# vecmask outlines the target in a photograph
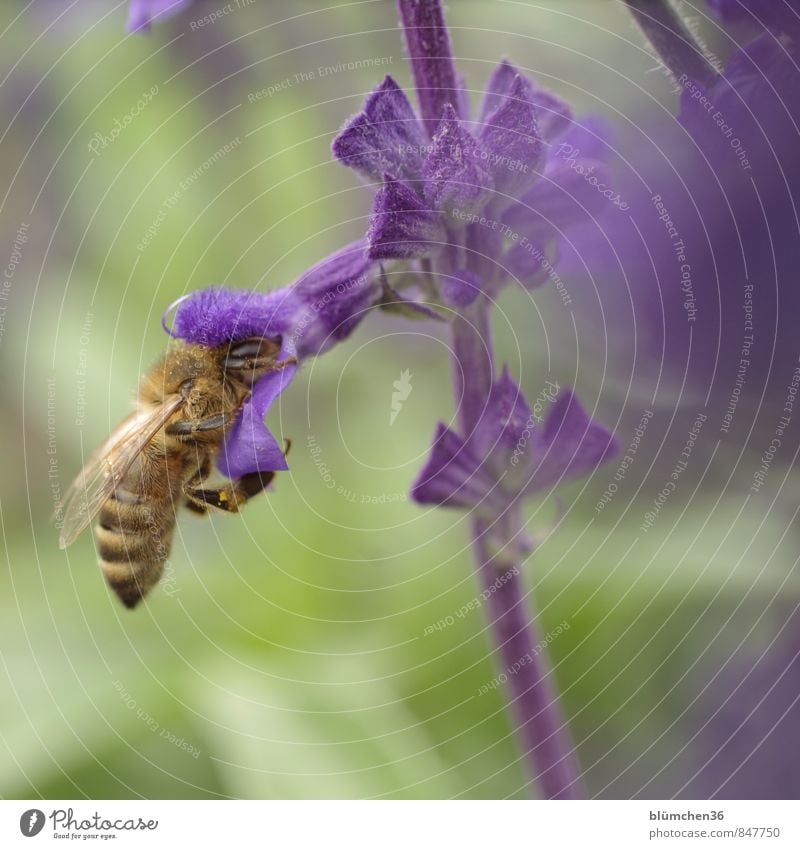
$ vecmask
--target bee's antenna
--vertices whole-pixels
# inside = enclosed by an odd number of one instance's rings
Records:
[[[176,299],[172,304],[170,304],[162,316],[162,321],[161,319],[162,326],[166,333],[173,338],[179,338],[168,324],[171,315],[183,301],[190,297],[190,292]]]

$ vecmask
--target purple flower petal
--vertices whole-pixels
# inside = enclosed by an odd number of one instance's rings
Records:
[[[497,191],[501,193],[519,197],[538,176],[535,168],[542,155],[544,147],[537,124],[537,110],[531,97],[531,88],[520,75],[514,79],[507,96],[487,118],[481,129],[479,138],[481,146],[487,157],[486,163]]]
[[[535,433],[532,442],[532,459],[530,477],[526,487],[526,494],[546,492],[555,485],[590,473],[618,452],[618,443],[609,431],[589,417],[573,392],[568,390],[563,392],[555,403],[542,429]]]
[[[554,485],[587,474],[619,450],[615,439],[604,427],[589,418],[572,392],[567,390],[556,401],[543,427],[538,425],[519,387],[505,370],[492,388],[483,412],[466,442],[443,424],[439,424],[428,461],[412,488],[412,497],[419,503],[469,508],[484,504],[497,509],[519,495],[529,496],[549,491]]]
[[[399,0],[398,4],[422,116],[427,128],[428,135],[432,136],[436,129],[445,103],[453,103],[458,109],[463,99],[462,90],[453,60],[448,30],[445,22],[441,3],[434,0]]]
[[[571,156],[600,161],[605,161],[608,153],[613,133],[611,126],[606,120],[598,116],[590,115],[572,121],[565,132],[552,142],[548,154],[548,167],[566,157]]]
[[[284,337],[284,343],[291,353],[303,357],[318,354],[335,342],[347,337],[363,317],[366,309],[380,300],[381,290],[376,277],[370,274],[374,264],[366,255],[366,242],[362,240],[346,246],[309,269],[293,286],[262,293],[245,290],[212,288],[194,293],[178,304],[172,336],[211,347],[251,336],[269,336]]]
[[[481,460],[461,438],[443,424],[439,422],[429,458],[411,489],[412,498],[418,503],[452,507],[472,508],[499,496],[494,478],[482,464]]]
[[[263,293],[246,290],[233,290],[216,287],[196,292],[180,302],[175,317],[172,335],[191,343],[201,344],[212,347],[235,340],[256,336],[281,336],[291,328],[300,305],[290,290],[284,288]]]
[[[586,219],[614,206],[624,210],[628,206],[612,184],[608,167],[598,157],[607,149],[601,133],[605,133],[605,123],[586,120],[583,125],[574,125],[570,132],[553,144],[548,154],[544,172],[525,195],[503,213],[503,221],[516,232],[526,235],[531,242],[544,242],[572,224]]]
[[[454,105],[458,114],[463,121],[468,121],[471,113],[470,104],[469,93],[466,80],[462,75],[457,74],[457,81],[459,87],[454,100]]]
[[[364,317],[368,309],[380,301],[381,289],[377,276],[371,273],[375,264],[367,255],[367,243],[362,239],[346,246],[312,267],[299,278],[291,289],[294,298],[303,305],[296,317],[291,335],[297,354],[301,357],[316,355],[349,336]]]
[[[537,109],[537,121],[539,132],[544,140],[550,141],[568,129],[572,119],[572,111],[566,102],[552,93],[540,87],[533,81],[524,75],[507,60],[503,60],[494,71],[490,79],[485,93],[481,111],[480,124],[486,124],[489,118],[507,99],[518,76],[524,80],[528,91],[528,97]]]
[[[533,422],[530,409],[519,387],[511,377],[507,367],[504,367],[501,377],[493,385],[482,416],[469,439],[470,445],[478,456],[490,458],[498,475],[507,469],[512,453],[526,433],[532,432]]]
[[[246,473],[285,470],[288,466],[283,451],[264,423],[264,417],[276,399],[292,380],[297,370],[297,365],[289,365],[282,369],[269,373],[258,382],[227,437],[218,460],[218,467],[222,473],[232,479],[237,479]],[[287,353],[282,350],[281,359]]]
[[[445,236],[439,213],[427,208],[426,204],[412,188],[387,174],[384,184],[375,197],[368,236],[369,246],[368,255],[372,260],[391,259],[407,259],[427,255],[438,248]]]
[[[577,171],[565,166],[548,177],[540,179],[524,197],[505,212],[503,221],[517,233],[526,234],[530,242],[544,242],[556,236],[573,224],[584,221],[604,209],[607,201],[586,179],[591,177],[601,185],[607,185],[609,175],[601,163],[581,162]]]
[[[433,138],[433,147],[424,163],[425,193],[426,199],[433,208],[450,212],[455,211],[464,214],[470,214],[483,207],[489,199],[493,183],[488,166],[486,153],[458,118],[451,104],[445,104],[442,119]]]
[[[345,165],[353,168],[374,181],[382,181],[384,173],[391,173],[404,180],[418,180],[421,175],[423,160],[429,144],[423,128],[404,93],[392,78],[387,76],[378,88],[369,96],[362,111],[350,119],[334,140],[332,146],[333,154]]]
[[[153,23],[171,17],[190,5],[193,0],[131,0],[127,28],[129,32],[148,31]]]

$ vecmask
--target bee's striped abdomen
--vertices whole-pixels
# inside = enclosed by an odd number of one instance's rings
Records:
[[[120,485],[100,510],[95,531],[100,565],[108,583],[127,607],[132,608],[159,582],[170,553],[176,519],[175,506],[182,490],[185,471],[183,452],[165,454],[159,446],[149,446],[137,459]]]
[[[175,523],[174,507],[171,500],[167,502],[150,501],[138,503],[121,500],[116,492],[104,506],[99,515],[99,522],[95,530],[100,565],[108,583],[127,607],[133,608],[160,579],[170,552]]]

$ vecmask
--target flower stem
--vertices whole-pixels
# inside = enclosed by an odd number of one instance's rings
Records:
[[[523,540],[518,506],[513,503],[496,511],[501,515],[477,514],[473,522],[473,544],[501,667],[506,678],[515,718],[515,731],[523,755],[545,798],[578,798],[582,793],[580,776],[572,754],[572,747],[553,689],[552,679],[534,622],[530,620],[520,567],[529,550]],[[447,102],[459,113],[459,84],[440,0],[397,0],[421,110],[428,133],[432,136]],[[462,438],[467,441],[483,415],[494,380],[494,354],[488,298],[481,294],[471,305],[460,310],[452,321],[454,385]],[[448,246],[431,269],[434,273],[453,274],[462,263],[469,264],[461,233],[449,232]]]
[[[463,434],[467,439],[476,426],[483,413],[492,386],[494,374],[493,343],[487,305],[484,296],[480,296],[474,304],[457,312],[452,321],[452,334],[454,363],[453,378],[455,398],[459,408],[459,417]]]
[[[497,647],[497,652],[516,724],[516,732],[518,743],[538,782],[542,796],[547,799],[576,799],[584,797],[583,787],[568,730],[557,699],[554,679],[546,655],[545,644],[536,619],[529,614],[520,568],[521,557],[513,543],[502,546],[493,541],[499,527],[509,523],[499,522],[492,526],[484,520],[476,518],[473,522],[473,539],[483,591],[488,600],[489,617]]]
[[[668,0],[624,0],[635,21],[666,66],[671,71],[678,82],[684,85],[686,78],[698,83],[708,82],[717,75],[716,70],[708,60],[702,48],[675,9]]]
[[[522,563],[528,552],[522,533],[518,504],[511,504],[500,517],[479,516],[473,519],[473,546],[497,653],[514,716],[517,741],[531,773],[538,781],[542,796],[548,799],[582,798],[582,782],[570,739],[555,693],[554,683],[535,618],[530,615],[522,575]],[[482,297],[453,321],[454,380],[461,429],[467,438],[474,428],[486,402],[493,378],[493,352],[487,300]]]

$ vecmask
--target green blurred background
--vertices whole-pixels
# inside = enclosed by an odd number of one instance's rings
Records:
[[[7,257],[21,223],[29,234],[9,290],[0,342],[3,443],[2,500],[3,567],[0,583],[0,793],[4,797],[524,797],[536,793],[519,763],[499,690],[477,695],[496,674],[482,610],[454,615],[478,593],[462,515],[416,507],[405,498],[439,420],[452,416],[447,344],[441,329],[386,316],[370,318],[350,341],[305,368],[270,418],[276,434],[294,437],[291,473],[280,475],[274,492],[235,517],[181,518],[167,579],[142,608],[128,613],[108,592],[97,566],[91,533],[62,553],[49,520],[55,486],[64,489],[86,455],[125,414],[140,374],[168,343],[159,321],[166,307],[185,292],[214,283],[263,289],[287,284],[312,263],[364,231],[370,193],[328,155],[331,137],[386,71],[410,84],[393,3],[305,4],[253,2],[200,29],[190,24],[225,3],[203,3],[145,36],[126,36],[124,3],[2,4],[2,234]],[[563,505],[531,504],[530,525],[542,539],[524,574],[545,632],[571,624],[552,644],[553,663],[591,793],[611,797],[677,794],[700,763],[694,706],[719,662],[745,637],[755,647],[769,642],[797,595],[790,507],[745,510],[737,488],[717,492],[730,458],[717,454],[699,493],[687,484],[645,536],[637,531],[644,507],[663,483],[657,460],[669,423],[657,424],[618,497],[599,515],[594,508],[614,469],[563,490]],[[616,2],[491,3],[469,1],[449,4],[455,51],[475,102],[497,58],[506,54],[584,111],[599,111],[617,123],[622,145],[638,115],[672,104],[669,87]],[[496,324],[501,354],[531,393],[549,376],[576,385],[586,404],[627,442],[650,397],[622,353],[632,329],[575,333],[556,293],[544,288],[532,303],[509,291]],[[408,368],[414,389],[393,426],[389,425],[392,384]],[[97,132],[107,137],[153,86],[158,93],[97,155],[88,146]],[[170,205],[164,203],[200,164],[240,139]],[[363,67],[320,75],[318,68],[358,61]],[[681,434],[694,418],[689,404],[674,426]],[[426,628],[450,615],[454,623],[426,635]],[[658,409],[670,409],[670,392],[661,390]]]

